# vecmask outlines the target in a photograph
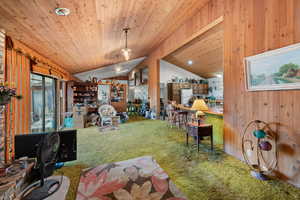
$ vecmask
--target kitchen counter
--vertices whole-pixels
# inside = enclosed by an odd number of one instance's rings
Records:
[[[222,117],[223,117],[223,110],[222,108],[212,107],[214,108],[209,108],[209,110],[207,111],[202,111],[206,114],[216,115]],[[196,111],[190,108],[180,104],[174,104],[176,105],[172,105],[176,108],[183,110],[191,111],[196,112]]]

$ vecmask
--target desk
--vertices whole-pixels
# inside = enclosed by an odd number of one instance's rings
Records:
[[[186,135],[186,144],[188,145],[189,136],[192,136],[197,138],[197,149],[199,153],[200,147],[199,149],[200,139],[205,136],[210,136],[211,145],[211,149],[213,152],[213,126],[210,124],[200,124],[193,122],[189,123],[188,124],[188,129]]]
[[[30,159],[26,159],[28,160],[18,160],[13,163],[12,164],[9,168],[11,169],[11,173],[6,175],[7,176],[0,177],[0,200],[8,200],[19,199],[17,198],[20,193],[25,185],[27,176],[31,171],[34,166],[34,160]]]

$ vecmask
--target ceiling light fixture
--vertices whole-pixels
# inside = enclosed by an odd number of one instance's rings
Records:
[[[216,74],[216,77],[221,78],[222,78],[222,74]]]
[[[187,63],[188,65],[192,65],[193,63],[193,61],[192,60],[188,60]]]
[[[117,69],[116,67],[116,72],[120,72],[121,70],[121,68],[119,66]]]
[[[131,29],[129,28],[124,28],[123,30],[125,34],[125,49],[124,47],[121,51],[125,59],[125,60],[129,60],[130,58],[131,48],[130,50],[127,46],[128,35],[128,31]]]
[[[116,73],[118,74],[125,73],[129,71],[129,69],[125,69],[121,71],[117,71]]]
[[[70,14],[70,10],[67,8],[59,8],[59,7],[55,9],[55,13],[59,16],[66,16]]]

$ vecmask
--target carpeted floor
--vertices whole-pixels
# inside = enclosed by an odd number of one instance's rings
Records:
[[[185,146],[185,139],[184,132],[176,128],[169,128],[165,121],[153,120],[143,120],[133,121],[121,125],[120,130],[112,132],[108,134],[102,134],[95,128],[80,129],[78,132],[78,160],[74,162],[69,163],[56,173],[63,173],[71,179],[71,187],[67,196],[67,200],[74,200],[81,169],[92,166],[96,166],[101,164],[125,160],[137,157],[148,155],[153,156],[158,163],[168,174],[180,190],[191,200],[218,200],[223,199],[230,200],[241,199],[266,200],[264,199],[281,200],[300,199],[300,189],[294,187],[290,185],[276,180],[264,182],[256,180],[249,175],[249,171],[246,165],[238,160],[222,152],[221,146],[213,152],[209,152],[209,143],[204,143],[201,147],[201,152],[197,153],[195,147],[189,148]]]

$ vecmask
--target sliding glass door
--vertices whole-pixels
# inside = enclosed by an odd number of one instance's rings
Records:
[[[52,78],[36,74],[31,74],[31,91],[32,95],[31,116],[31,132],[37,132],[52,131],[56,130],[56,80]]]

